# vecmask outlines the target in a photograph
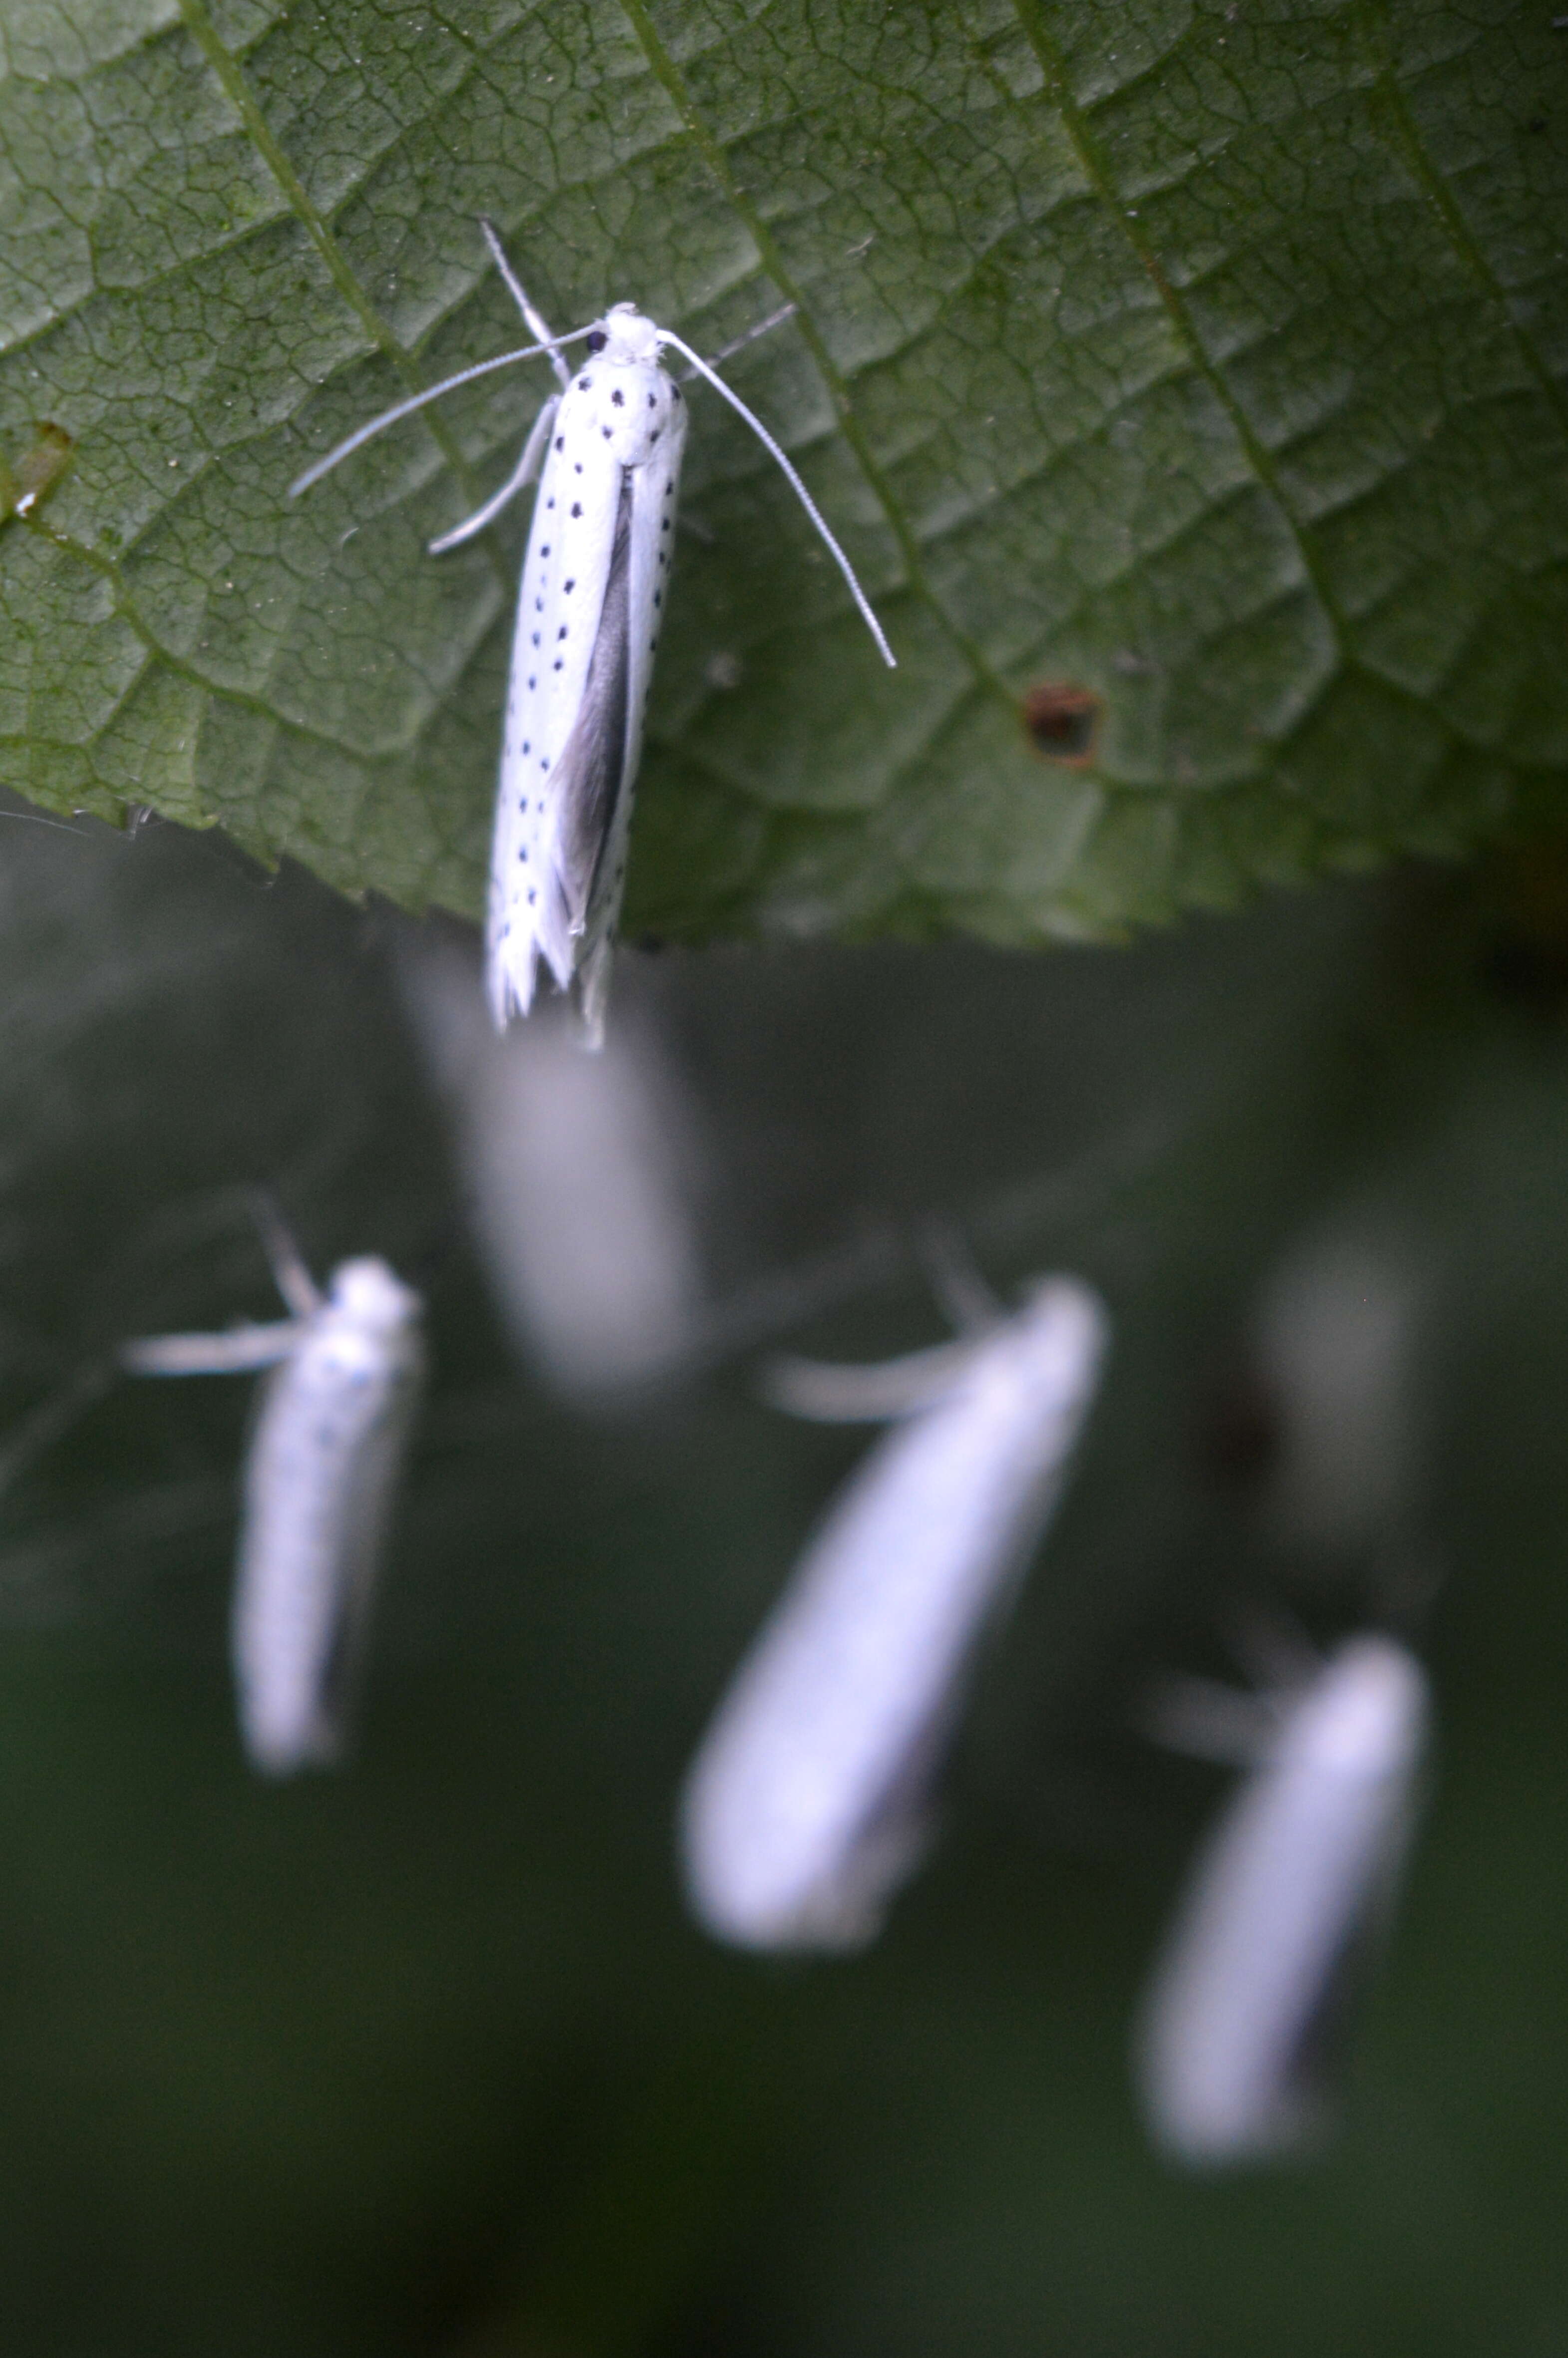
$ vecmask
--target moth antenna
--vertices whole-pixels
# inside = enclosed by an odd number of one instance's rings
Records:
[[[487,216],[479,216],[479,226],[499,273],[531,332],[549,349],[555,373],[563,391],[570,384],[570,373],[557,350],[557,341],[543,317],[530,300],[507,255],[497,225]]]
[[[108,1391],[116,1373],[116,1360],[112,1354],[84,1365],[20,1421],[0,1449],[0,1496],[4,1496],[31,1464],[69,1430],[75,1421]]]
[[[805,1420],[820,1422],[895,1422],[928,1408],[952,1388],[973,1363],[973,1344],[961,1338],[871,1365],[824,1362],[792,1354],[776,1354],[763,1369],[758,1390],[769,1404]]]
[[[310,488],[362,445],[405,417],[414,414],[449,392],[501,369],[548,352],[555,358],[557,346],[572,343],[593,332],[591,325],[568,335],[494,357],[464,369],[418,395],[410,397],[373,418],[304,471],[289,487],[287,496],[294,499]]]
[[[959,1228],[951,1220],[935,1215],[921,1222],[915,1236],[915,1253],[938,1305],[960,1336],[983,1334],[996,1327],[1006,1316],[1006,1308],[989,1283]]]
[[[659,341],[676,349],[703,378],[708,382],[747,423],[784,473],[822,540],[833,557],[888,667],[896,667],[896,661],[883,631],[847,557],[786,453],[757,416],[725,383],[716,371],[675,332],[660,329]]]
[[[247,1190],[249,1207],[278,1292],[293,1319],[308,1318],[319,1309],[323,1296],[306,1262],[297,1240],[270,1189],[257,1186]]]
[[[1252,1767],[1267,1757],[1270,1742],[1277,1736],[1281,1714],[1277,1701],[1228,1686],[1221,1682],[1191,1674],[1167,1674],[1155,1681],[1141,1697],[1130,1717],[1135,1730],[1167,1751],[1222,1765]]]
[[[1233,1657],[1251,1683],[1266,1692],[1304,1689],[1325,1669],[1324,1655],[1300,1617],[1281,1600],[1274,1599],[1266,1606],[1255,1599],[1247,1599],[1227,1614],[1224,1633]]]
[[[708,357],[708,366],[716,367],[795,315],[799,306],[792,300],[779,308],[760,321],[742,332]],[[690,382],[696,372],[689,370],[680,382]]]

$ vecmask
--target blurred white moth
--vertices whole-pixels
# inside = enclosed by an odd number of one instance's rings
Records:
[[[145,1338],[122,1347],[121,1361],[135,1374],[171,1376],[272,1369],[262,1392],[248,1454],[232,1635],[242,1732],[253,1765],[273,1775],[331,1762],[340,1753],[376,1572],[423,1368],[422,1302],[378,1257],[355,1258],[339,1264],[323,1296],[297,1256],[274,1250],[275,1275],[292,1315],[278,1322],[237,1325],[225,1333]]]
[[[1426,1677],[1408,1650],[1387,1637],[1366,1634],[1344,1643],[1305,1684],[1265,1699],[1216,1692],[1243,1731],[1246,1705],[1263,1717],[1251,1768],[1201,1853],[1141,2009],[1135,2047],[1135,2076],[1153,2137],[1173,2158],[1191,2165],[1224,2165],[1281,2157],[1305,2147],[1325,2123],[1327,2086],[1347,1998],[1388,1921],[1413,1828],[1430,1714]],[[1185,1746],[1206,1749],[1200,1704]]]
[[[1407,1267],[1375,1239],[1341,1224],[1309,1236],[1272,1273],[1259,1307],[1252,1337],[1261,1376],[1279,1406],[1281,1444],[1262,1500],[1270,1532],[1295,1556],[1351,1559],[1368,1551],[1392,1552],[1407,1531],[1421,1474],[1421,1298]]]
[[[515,470],[474,515],[431,545],[439,553],[485,529],[537,474],[539,478],[515,625],[492,847],[486,931],[488,994],[497,1028],[531,1008],[539,960],[575,1004],[586,1045],[600,1044],[647,697],[672,555],[676,505],[687,422],[682,392],[662,366],[661,352],[672,347],[739,412],[784,471],[845,579],[887,664],[895,658],[847,559],[784,450],[746,406],[680,337],[622,302],[591,326],[554,337],[516,279],[492,224],[481,223],[492,255],[537,342],[462,371],[368,423],[305,472],[290,489],[300,493],[373,436],[449,391],[495,370],[548,352],[561,388],[539,411]],[[562,346],[586,340],[591,358],[574,378],[560,357]]]
[[[730,1686],[690,1769],[680,1810],[687,1890],[697,1916],[718,1939],[761,1949],[850,1950],[869,1941],[925,1844],[927,1794],[980,1633],[1010,1595],[1052,1513],[1098,1379],[1108,1325],[1099,1299],[1081,1282],[1061,1278],[1035,1282],[1019,1312],[978,1335],[875,1368],[833,1368],[794,1362],[773,1390],[779,1403],[816,1418],[900,1417],[904,1422],[875,1448],[838,1498]]]
[[[583,1406],[603,1405],[659,1378],[668,1379],[690,1350],[703,1292],[696,1211],[705,1173],[694,1120],[656,1021],[656,1001],[634,993],[597,1056],[582,1055],[556,1006],[497,1038],[477,995],[468,957],[422,943],[405,966],[407,995],[437,1077],[451,1105],[475,1237],[501,1307],[519,1344],[551,1382]]]

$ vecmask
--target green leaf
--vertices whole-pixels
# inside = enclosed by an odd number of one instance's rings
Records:
[[[890,626],[902,668],[886,675],[787,487],[733,416],[699,392],[677,591],[654,686],[630,923],[670,933],[968,928],[1005,942],[1097,934],[1401,850],[1444,853],[1562,806],[1568,758],[1568,40],[1545,10],[1509,4],[1055,6],[1044,0],[875,7],[793,0],[464,0],[455,8],[231,0],[5,0],[0,10],[0,453],[13,479],[58,430],[74,445],[70,473],[0,526],[0,780],[54,810],[152,807],[354,889],[478,910],[523,516],[441,560],[424,549],[501,478],[546,380],[537,367],[489,380],[391,433],[300,503],[285,496],[301,464],[385,404],[519,338],[475,223],[492,212],[546,315],[576,325],[626,296],[708,350],[792,298],[796,317],[732,361],[733,381],[792,449]]]

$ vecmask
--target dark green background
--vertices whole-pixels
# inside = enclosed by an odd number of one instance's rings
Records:
[[[567,1411],[515,1369],[491,1316],[399,993],[407,921],[352,911],[293,870],[268,880],[211,838],[0,826],[5,1407],[13,1422],[123,1335],[269,1311],[267,1280],[238,1189],[273,1184],[316,1264],[373,1248],[428,1284],[435,1378],[385,1583],[359,1756],[342,1774],[267,1787],[240,1763],[223,1641],[244,1384],[122,1385],[17,1477],[0,1506],[0,2234],[8,2342],[50,2353],[653,2353],[653,2358],[896,2353],[1554,2353],[1563,2345],[1564,1596],[1568,1050],[1549,862],[1288,898],[1127,951],[726,953],[627,961],[626,1000],[664,1028],[705,1139],[715,1285],[721,1293],[931,1210],[957,1217],[997,1282],[1061,1264],[1102,1283],[1118,1324],[1110,1376],[1066,1511],[980,1684],[933,1859],[863,1960],[783,1966],[719,1954],[682,1920],[670,1850],[672,1793],[706,1710],[859,1439],[795,1426],[756,1403],[743,1357],[609,1421]],[[1314,1223],[1390,1251],[1420,1279],[1422,1476],[1400,1541],[1444,1581],[1425,1639],[1441,1714],[1437,1785],[1393,1948],[1352,2059],[1339,2139],[1319,2165],[1206,2185],[1174,2179],[1145,2151],[1124,2074],[1128,2013],[1217,1779],[1143,1749],[1125,1730],[1141,1682],[1163,1662],[1223,1668],[1214,1617],[1238,1594],[1296,1598],[1330,1630],[1388,1566],[1341,1563],[1327,1592],[1269,1546],[1203,1446],[1240,1318],[1265,1270]],[[776,1339],[867,1356],[940,1331],[908,1254],[881,1281],[873,1240],[827,1309]]]

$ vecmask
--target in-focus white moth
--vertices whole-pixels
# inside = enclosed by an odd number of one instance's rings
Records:
[[[798,1412],[825,1418],[900,1417],[838,1498],[733,1682],[692,1764],[681,1804],[680,1836],[687,1893],[697,1916],[717,1938],[758,1949],[849,1950],[869,1942],[925,1844],[927,1797],[980,1634],[1009,1596],[1051,1516],[1097,1383],[1108,1327],[1100,1300],[1080,1282],[1061,1278],[1035,1282],[1019,1312],[973,1336],[873,1368],[793,1366],[773,1396]]]
[[[463,371],[371,421],[305,472],[290,489],[297,495],[373,435],[454,388],[497,369],[548,352],[562,391],[544,404],[512,475],[470,518],[431,546],[440,552],[485,528],[533,479],[539,478],[514,633],[492,859],[486,931],[488,994],[497,1028],[531,1008],[539,960],[575,1003],[585,1044],[600,1044],[649,685],[669,577],[687,410],[681,391],[661,364],[664,349],[674,348],[741,414],[782,468],[841,572],[888,665],[895,660],[851,568],[786,455],[752,413],[680,337],[622,302],[591,326],[555,338],[513,273],[492,224],[481,224],[494,260],[537,342]],[[591,358],[574,378],[560,357],[564,346],[586,339]]]
[[[1135,2042],[1135,2078],[1153,2138],[1174,2160],[1215,2167],[1285,2156],[1308,2145],[1325,2124],[1329,2077],[1346,1999],[1388,1920],[1413,1827],[1430,1714],[1426,1677],[1410,1651],[1389,1637],[1364,1634],[1343,1644],[1305,1684],[1265,1702],[1272,1724],[1243,1783],[1205,1845],[1142,2006]]]
[[[278,1322],[238,1325],[224,1334],[148,1337],[122,1347],[121,1362],[135,1374],[168,1376],[271,1369],[261,1396],[246,1464],[232,1639],[243,1737],[254,1766],[274,1775],[334,1761],[341,1749],[375,1574],[423,1370],[422,1302],[379,1257],[355,1258],[339,1264],[323,1296],[297,1256],[274,1254],[275,1273],[292,1316]]]

